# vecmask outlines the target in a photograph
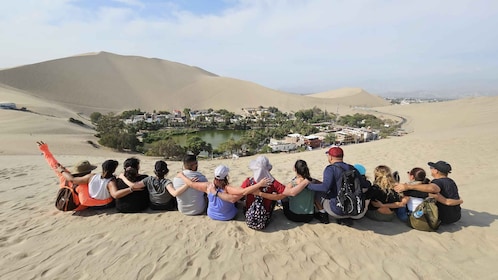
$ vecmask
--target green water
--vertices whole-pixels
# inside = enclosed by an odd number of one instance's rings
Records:
[[[191,134],[185,135],[178,135],[172,136],[173,140],[178,144],[184,146],[186,145],[186,140],[189,135],[196,135],[200,137],[204,141],[211,144],[214,150],[222,143],[225,142],[231,138],[235,140],[239,140],[244,135],[245,131],[243,130],[206,130],[204,131],[199,131]]]

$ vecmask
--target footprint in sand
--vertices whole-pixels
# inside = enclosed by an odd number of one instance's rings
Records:
[[[216,242],[215,246],[211,251],[208,257],[211,261],[212,260],[219,258],[221,253],[221,247],[219,242]]]
[[[141,268],[140,269],[136,278],[137,279],[152,279],[152,277],[154,274],[155,270],[155,266],[151,264],[147,264]]]

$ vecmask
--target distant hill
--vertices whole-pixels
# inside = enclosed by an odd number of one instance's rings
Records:
[[[283,111],[295,111],[316,106],[324,110],[335,112],[337,108],[354,106],[371,107],[387,106],[389,103],[383,99],[360,89],[354,89],[348,94],[336,94],[332,91],[303,96],[270,89],[254,83],[216,75],[200,68],[160,59],[135,56],[126,56],[102,52],[64,58],[0,70],[0,84],[47,101],[56,102],[77,112],[88,115],[93,112],[118,112],[138,108],[149,111],[156,110],[168,110],[188,108],[195,109],[225,109],[238,113],[242,107],[274,106]]]
[[[378,107],[385,106],[389,104],[384,98],[371,94],[360,88],[343,88],[334,90],[307,95],[310,97],[329,99],[333,98],[339,103],[343,105],[357,106],[362,107]]]

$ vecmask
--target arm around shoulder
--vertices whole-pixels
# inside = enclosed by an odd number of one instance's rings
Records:
[[[132,182],[127,179],[124,175],[125,174],[120,174],[118,177],[127,185],[133,189],[134,191],[137,190],[142,190],[145,186],[144,182],[142,180],[137,182]]]
[[[310,182],[309,180],[305,179],[300,182],[300,183],[293,187],[292,188],[292,184],[288,184],[285,188],[284,192],[282,194],[286,196],[295,196],[299,194]]]
[[[118,199],[124,197],[133,192],[133,188],[131,187],[119,190],[118,191],[116,180],[114,179],[107,184],[107,187],[111,196],[115,199]]]
[[[433,183],[429,183],[427,184],[417,184],[413,185],[409,184],[399,184],[394,187],[395,191],[400,192],[406,191],[409,190],[414,190],[429,193],[439,193],[440,191],[440,187]]]
[[[217,196],[221,199],[228,202],[234,203],[241,199],[243,195],[229,194],[231,193],[223,192],[219,192],[219,190],[216,194],[216,196]]]
[[[451,199],[447,198],[442,195],[438,193],[436,194],[432,194],[429,196],[434,198],[440,203],[447,206],[456,206],[464,203],[462,199]]]
[[[91,173],[81,177],[76,177],[72,176],[72,174],[67,171],[64,167],[60,166],[61,167],[58,167],[57,171],[59,171],[64,178],[69,181],[76,184],[88,184],[90,180],[95,174],[93,173]]]
[[[265,186],[271,182],[268,178],[264,178],[257,183],[253,185],[249,186],[245,188],[229,186],[226,187],[227,192],[230,194],[236,195],[240,195],[244,196],[245,195],[250,194],[256,191],[260,188]]]
[[[169,182],[166,186],[166,188],[170,194],[174,197],[176,197],[180,195],[184,192],[189,188],[189,186],[185,184],[180,187],[181,188],[175,189],[173,186],[171,182]]]

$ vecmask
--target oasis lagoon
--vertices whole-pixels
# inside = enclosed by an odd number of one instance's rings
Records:
[[[220,144],[232,138],[236,141],[242,138],[246,131],[244,130],[203,130],[193,133],[189,134],[175,135],[171,138],[178,144],[184,146],[186,145],[187,138],[190,136],[198,136],[207,143],[210,143],[213,149],[217,149]]]

